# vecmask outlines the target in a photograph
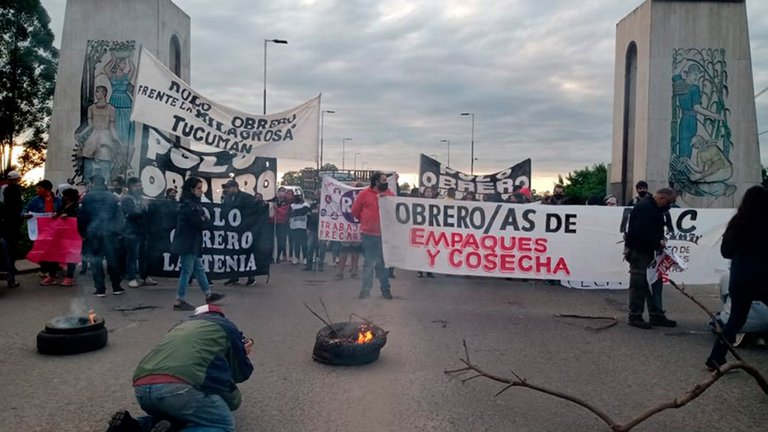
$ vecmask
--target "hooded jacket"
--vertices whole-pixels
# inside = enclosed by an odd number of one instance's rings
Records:
[[[217,313],[206,313],[190,318],[172,328],[162,339],[140,362],[133,375],[133,382],[150,375],[168,375],[182,380],[206,394],[216,394],[222,397],[232,411],[236,410],[241,404],[241,395],[236,385],[247,380],[253,371],[253,367],[247,356],[242,340],[243,336],[239,329],[230,321]]]

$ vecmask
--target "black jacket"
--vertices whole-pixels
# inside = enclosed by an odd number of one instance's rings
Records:
[[[147,206],[142,196],[136,196],[128,193],[121,201],[121,208],[124,215],[126,223],[125,230],[125,236],[136,237],[144,233],[144,218],[147,210]]]
[[[760,218],[750,221],[739,221],[740,223],[730,224],[724,233],[721,245],[721,253],[724,258],[731,260],[729,291],[733,295],[756,293],[767,289],[765,281],[768,277],[768,232],[768,221],[764,218]]]
[[[3,212],[5,216],[5,222],[19,226],[22,222],[22,211],[24,207],[22,196],[22,190],[19,184],[13,183],[9,183],[2,191],[4,196],[3,197],[4,205]]]
[[[86,194],[82,202],[82,205],[78,213],[78,231],[81,236],[86,239],[96,237],[109,236],[116,235],[122,231],[124,227],[124,220],[123,215],[119,207],[117,197],[105,188],[101,189],[92,189],[92,190]]]
[[[660,242],[665,238],[664,231],[665,225],[664,216],[665,210],[658,207],[652,196],[647,196],[639,201],[633,208],[631,212],[628,227],[625,236],[625,246],[630,249],[640,252],[651,253],[660,249]]]
[[[254,198],[250,195],[241,191],[237,191],[236,193],[229,195],[225,196],[222,201],[222,205],[225,211],[229,212],[228,211],[232,209],[246,210],[250,210],[255,208],[256,202]]]
[[[207,219],[204,211],[199,199],[192,197],[183,199],[180,203],[178,211],[176,227],[172,245],[172,252],[181,255],[185,255],[194,254],[199,256],[202,252],[202,232],[206,224]]]

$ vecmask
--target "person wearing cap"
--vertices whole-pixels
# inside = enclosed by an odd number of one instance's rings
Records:
[[[241,395],[237,385],[249,379],[254,368],[248,357],[254,344],[253,340],[245,337],[235,324],[226,318],[221,308],[215,305],[204,305],[195,309],[194,315],[171,328],[160,341],[139,363],[133,375],[133,383],[135,396],[140,406],[149,415],[135,418],[127,411],[121,410],[112,415],[107,432],[164,432],[176,430],[203,430],[231,432],[235,430],[235,421],[232,414],[241,404]]]
[[[3,203],[2,216],[5,226],[5,238],[11,267],[16,273],[15,260],[19,258],[18,254],[18,250],[21,228],[23,224],[22,211],[24,207],[20,183],[21,175],[16,171],[10,171],[7,176],[8,183],[2,188],[2,199]]]
[[[609,194],[604,198],[603,202],[605,206],[617,206],[617,198],[613,195]]]
[[[636,183],[635,189],[638,196],[635,197],[626,204],[628,206],[634,206],[640,202],[644,198],[648,195],[648,185],[646,181],[641,180]]]
[[[243,212],[251,212],[256,210],[256,201],[252,196],[240,190],[239,184],[235,179],[230,179],[223,186],[222,205],[225,213],[228,214],[232,209],[237,209]],[[235,285],[239,284],[239,278],[235,277],[230,277],[223,285]],[[246,280],[246,285],[250,286],[256,283],[255,277],[251,276]]]

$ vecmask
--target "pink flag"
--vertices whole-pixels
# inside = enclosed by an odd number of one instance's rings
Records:
[[[38,236],[31,251],[27,254],[27,259],[33,262],[79,263],[81,260],[81,254],[82,240],[77,229],[77,219],[72,217],[61,218],[37,217],[38,231]]]

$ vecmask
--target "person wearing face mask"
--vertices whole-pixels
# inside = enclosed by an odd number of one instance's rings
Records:
[[[564,191],[564,186],[560,184],[556,184],[553,190],[553,193],[548,202],[548,204],[553,205],[559,205],[563,204],[565,199],[566,199]]]
[[[270,222],[274,226],[276,246],[276,254],[274,259],[274,263],[278,263],[289,258],[289,254],[286,248],[286,243],[289,231],[288,224],[288,215],[293,196],[291,191],[286,191],[285,187],[280,187],[277,192],[277,196],[273,202],[274,215],[271,217]]]
[[[360,192],[354,200],[351,211],[352,215],[360,221],[361,239],[364,257],[363,275],[361,291],[359,295],[360,299],[369,297],[373,282],[374,268],[379,280],[382,297],[386,299],[392,299],[389,282],[389,273],[385,268],[382,249],[381,231],[378,200],[380,196],[394,196],[393,192],[388,189],[387,177],[383,172],[377,171],[372,174],[370,181],[370,187]]]
[[[665,232],[665,214],[676,200],[677,195],[674,190],[667,188],[661,188],[653,195],[640,199],[631,212],[628,226],[625,236],[625,246],[624,255],[630,266],[629,309],[628,323],[632,326],[644,329],[649,329],[653,326],[676,327],[676,322],[667,318],[662,306],[662,279],[657,280],[649,289],[646,272],[649,265],[654,259],[657,252],[663,250],[666,245]],[[649,323],[642,319],[646,302],[648,307]]]
[[[642,180],[637,182],[635,188],[637,195],[625,205],[629,206],[633,206],[639,203],[641,199],[645,198],[648,194],[648,183]]]

